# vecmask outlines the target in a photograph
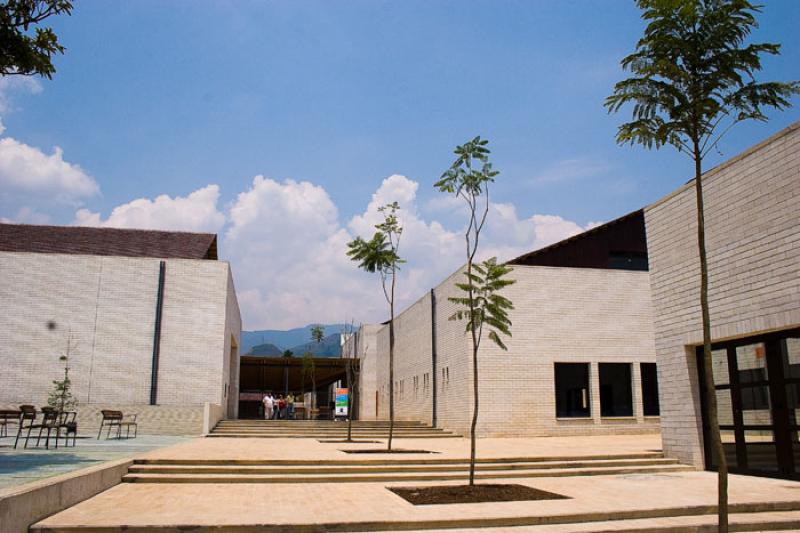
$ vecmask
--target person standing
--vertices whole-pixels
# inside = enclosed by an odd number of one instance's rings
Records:
[[[290,393],[287,397],[287,398],[288,418],[293,420],[295,417],[294,402],[294,398],[293,394]]]
[[[274,401],[271,395],[268,391],[263,398],[262,402],[264,406],[264,419],[269,420],[273,413],[273,409]]]
[[[273,399],[273,403],[272,418],[273,420],[277,420],[279,416],[279,402],[278,404],[279,397],[277,394]]]
[[[287,404],[285,399],[283,395],[280,395],[279,398],[278,402],[279,414],[279,419],[286,419],[287,408]]]

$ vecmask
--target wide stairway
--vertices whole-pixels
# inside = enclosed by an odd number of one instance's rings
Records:
[[[337,422],[326,420],[221,420],[208,436],[212,437],[261,438],[298,438],[343,439],[347,437],[347,422]],[[456,434],[415,421],[395,421],[393,432],[394,438],[437,438],[458,437]],[[388,421],[352,421],[352,439],[365,439],[388,438]]]
[[[468,463],[466,459],[441,458],[366,458],[362,456],[351,459],[323,460],[261,460],[137,459],[123,478],[123,482],[148,483],[322,483],[465,480],[468,475]],[[485,480],[542,477],[584,476],[623,474],[664,473],[688,471],[693,469],[655,452],[569,457],[544,457],[478,458],[476,469],[476,478]]]

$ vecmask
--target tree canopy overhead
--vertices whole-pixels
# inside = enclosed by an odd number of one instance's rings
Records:
[[[47,18],[61,14],[70,15],[73,8],[71,0],[5,0],[0,5],[0,76],[19,75],[38,75],[50,79],[55,71],[52,59],[55,54],[63,54],[65,49],[60,43],[52,28],[38,26]]]
[[[761,55],[778,55],[781,45],[772,43],[744,44],[758,24],[755,16],[762,9],[746,0],[637,0],[643,18],[648,24],[633,53],[623,59],[622,66],[634,76],[616,84],[612,95],[606,99],[605,105],[610,112],[616,112],[626,104],[633,104],[633,120],[619,126],[617,137],[619,143],[641,144],[649,148],[670,144],[692,157],[704,157],[733,124],[747,119],[766,120],[764,109],[769,107],[781,109],[791,106],[789,98],[800,90],[799,82],[757,82],[753,75],[762,68]]]

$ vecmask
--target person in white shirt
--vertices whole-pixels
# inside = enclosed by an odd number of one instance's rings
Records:
[[[264,397],[262,401],[264,408],[264,419],[269,420],[273,414],[273,410],[274,400],[270,393],[267,393]]]

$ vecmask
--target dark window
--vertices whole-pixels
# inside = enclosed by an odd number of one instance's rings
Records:
[[[631,365],[627,363],[599,363],[601,416],[633,416],[631,382]]]
[[[659,416],[660,412],[658,392],[657,369],[656,363],[640,363],[643,409],[644,416]]]
[[[589,381],[589,363],[555,363],[556,417],[590,417]]]
[[[609,251],[608,266],[611,269],[617,269],[643,271],[648,271],[648,258],[645,253],[637,252],[631,252]]]

